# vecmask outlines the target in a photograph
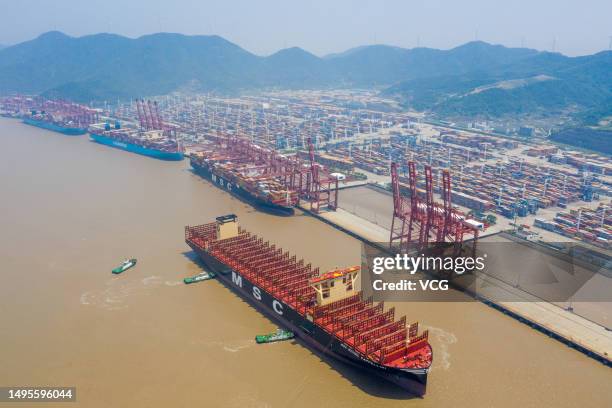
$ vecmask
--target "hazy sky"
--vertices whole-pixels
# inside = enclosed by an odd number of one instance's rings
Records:
[[[0,44],[12,44],[33,38],[48,30],[58,30],[74,36],[103,32],[111,32],[133,37],[160,31],[190,34],[217,34],[257,54],[266,55],[285,47],[298,46],[318,55],[341,51],[360,45],[380,43],[410,48],[418,45],[446,49],[476,39],[511,46],[525,46],[542,50],[555,50],[568,55],[590,54],[608,48],[612,34],[612,0],[584,0],[580,1],[552,0],[421,0],[380,0],[376,1],[346,0],[304,0],[300,1],[232,0],[0,0]]]

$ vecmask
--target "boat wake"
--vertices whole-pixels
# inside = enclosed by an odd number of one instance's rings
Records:
[[[235,353],[248,348],[252,346],[253,344],[252,340],[247,342],[243,341],[244,342],[233,344],[226,344],[223,346],[223,350],[229,352]]]
[[[142,283],[145,285],[147,285],[154,284],[152,285],[160,284],[161,282],[161,277],[157,276],[151,276],[142,279]]]
[[[234,353],[247,349],[251,347],[256,344],[253,340],[233,340],[228,341],[208,341],[202,342],[201,346],[208,348],[217,348],[227,352]],[[195,344],[199,342],[194,342]]]
[[[433,361],[432,368],[439,367],[444,370],[449,370],[451,366],[451,357],[449,349],[449,345],[457,343],[458,339],[454,333],[448,332],[440,328],[428,327],[430,335],[432,335],[436,342],[436,352]]]
[[[98,307],[109,311],[125,309],[128,306],[123,303],[124,298],[128,296],[129,292],[126,288],[116,288],[113,287],[98,291],[88,291],[82,294],[80,298],[80,303],[83,305]]]
[[[80,295],[80,303],[81,305],[98,307],[110,311],[126,309],[128,306],[125,302],[127,297],[146,292],[148,287],[161,285],[165,282],[158,276],[150,276],[138,281],[128,281],[119,277],[115,277],[106,282],[106,287],[102,289],[86,291]]]
[[[272,407],[271,405],[265,402],[260,400],[257,393],[253,392],[254,393],[241,391],[240,393],[234,395],[229,402],[229,407],[243,408],[243,407],[266,408]]]

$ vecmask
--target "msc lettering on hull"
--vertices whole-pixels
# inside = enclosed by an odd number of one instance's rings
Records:
[[[243,277],[234,271],[232,271],[232,283],[241,288],[243,288]],[[272,302],[272,309],[279,315],[283,315],[283,307],[282,303],[275,299]],[[261,289],[254,285],[252,285],[252,297],[259,301],[262,301],[262,296]]]

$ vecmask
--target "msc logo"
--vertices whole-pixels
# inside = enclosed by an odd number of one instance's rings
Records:
[[[232,283],[241,288],[243,287],[243,281],[242,276],[233,271],[232,272]],[[277,300],[273,300],[272,304],[272,308],[278,315],[283,315],[283,307],[282,303]],[[262,302],[262,294],[260,288],[253,286],[252,289],[252,294],[255,299]]]
[[[242,277],[234,272],[233,270],[232,273],[232,282],[238,286],[242,288],[243,284],[242,283]]]

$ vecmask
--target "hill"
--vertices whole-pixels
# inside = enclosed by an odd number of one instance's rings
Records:
[[[161,94],[188,85],[207,91],[227,92],[264,87],[299,88],[338,86],[388,86],[402,80],[469,72],[502,62],[516,61],[537,51],[522,49],[512,49],[480,43],[471,43],[448,51],[420,48],[410,50],[382,45],[358,47],[338,55],[320,58],[299,48],[289,48],[266,57],[257,56],[218,36],[189,36],[167,33],[149,35],[134,39],[111,34],[99,34],[75,38],[53,30],[32,40],[0,50],[0,92],[48,93],[81,100],[130,97],[136,95]],[[474,54],[479,55],[481,65],[474,64]]]
[[[583,127],[584,128],[572,128],[564,129],[551,135],[550,139],[554,141],[574,146],[599,152],[609,155],[612,155],[612,130],[595,129]]]
[[[53,30],[32,40],[0,49],[0,93],[22,92],[62,97],[80,101],[124,99],[134,97],[164,94],[178,89],[223,93],[268,88],[288,88],[363,87],[384,89],[383,93],[400,99],[405,106],[435,113],[441,116],[465,115],[488,117],[529,112],[570,109],[582,113],[592,121],[597,121],[602,105],[612,94],[610,52],[575,58],[523,48],[511,48],[474,41],[449,50],[422,48],[407,49],[383,45],[362,46],[321,58],[297,47],[285,49],[268,56],[258,56],[218,36],[191,36],[169,33],[151,34],[134,39],[107,33],[78,37],[71,37]]]
[[[558,54],[544,52],[526,56],[517,61],[490,67],[485,70],[401,82],[385,90],[384,94],[395,96],[401,99],[405,106],[420,110],[426,110],[445,117],[460,116],[471,116],[485,118],[491,118],[506,115],[518,115],[528,113],[570,110],[579,112],[600,109],[612,96],[612,52],[602,52],[591,56],[571,58]]]
[[[174,34],[157,34],[141,37],[135,40],[111,34],[102,34],[73,38],[58,32],[49,32],[33,40],[0,50],[0,92],[48,93],[80,100],[130,97],[136,95],[160,94],[172,91],[192,80],[198,80],[205,89],[222,91],[241,86],[250,80],[249,68],[259,58],[218,36],[186,36]]]

